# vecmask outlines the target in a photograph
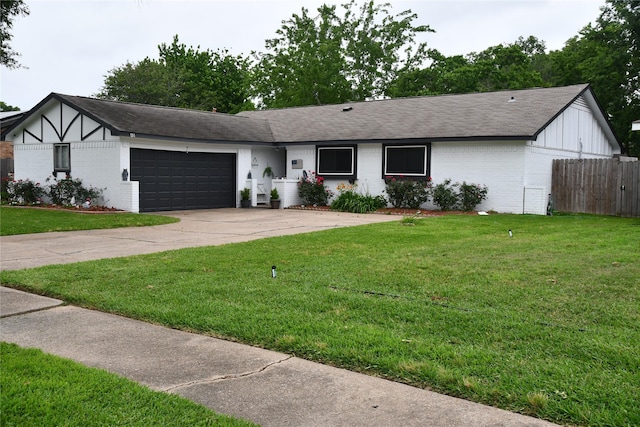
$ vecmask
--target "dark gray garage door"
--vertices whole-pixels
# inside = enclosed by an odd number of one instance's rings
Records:
[[[213,153],[181,152],[135,149],[130,149],[130,162],[131,166],[130,177],[131,181],[140,181],[140,212],[236,207],[236,190],[235,186],[236,168],[236,155],[231,153]]]

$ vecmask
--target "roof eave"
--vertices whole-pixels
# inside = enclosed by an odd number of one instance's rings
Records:
[[[490,135],[486,136],[459,136],[437,137],[431,137],[427,136],[423,137],[388,139],[348,139],[340,140],[290,141],[278,141],[275,145],[282,146],[317,145],[330,145],[353,144],[370,144],[383,143],[388,145],[414,143],[418,142],[422,143],[437,142],[455,142],[478,141],[522,141],[535,140],[535,135]]]
[[[248,140],[230,140],[208,139],[190,138],[170,136],[149,134],[125,131],[117,131],[114,135],[126,138],[130,141],[134,141],[138,139],[147,139],[165,141],[174,141],[194,143],[215,144],[246,145],[262,145],[275,146],[275,143],[270,141]]]

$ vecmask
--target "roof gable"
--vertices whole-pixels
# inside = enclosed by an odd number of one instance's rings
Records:
[[[52,93],[31,110],[21,121],[14,125],[10,131],[41,114],[53,103],[58,102],[76,111],[81,117],[85,117],[110,130],[113,135],[144,137],[156,139],[170,139],[209,142],[274,142],[268,125],[265,121],[212,112],[104,100]]]

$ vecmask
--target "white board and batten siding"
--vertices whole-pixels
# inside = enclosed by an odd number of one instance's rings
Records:
[[[583,97],[579,97],[576,101],[551,122],[538,136],[536,140],[527,142],[524,165],[523,196],[522,213],[545,214],[551,190],[553,159],[610,158],[620,151],[610,145],[604,131]]]
[[[614,154],[619,154],[619,149],[615,150],[609,143],[605,132],[589,107],[584,97],[580,97],[551,122],[538,136],[532,145],[537,147],[561,151],[568,154],[558,156],[562,158],[570,154],[571,158],[587,158],[610,157]]]

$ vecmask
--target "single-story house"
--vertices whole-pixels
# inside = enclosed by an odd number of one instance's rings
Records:
[[[454,95],[416,97],[245,112],[234,115],[110,101],[51,93],[7,132],[5,137],[14,142],[15,178],[43,181],[48,177],[67,173],[93,187],[104,188],[105,204],[135,212],[239,206],[239,191],[246,187],[252,190],[252,205],[260,204],[273,186],[279,190],[283,207],[300,204],[296,184],[305,171],[320,174],[331,190],[348,181],[357,183],[359,190],[375,195],[384,192],[386,176],[432,179],[435,184],[447,179],[487,185],[488,197],[477,209],[514,213],[545,213],[550,190],[552,160],[563,158],[610,158],[622,151],[612,129],[588,84],[559,87]],[[270,167],[276,177],[263,176],[265,168]],[[428,201],[424,208],[434,208]]]

